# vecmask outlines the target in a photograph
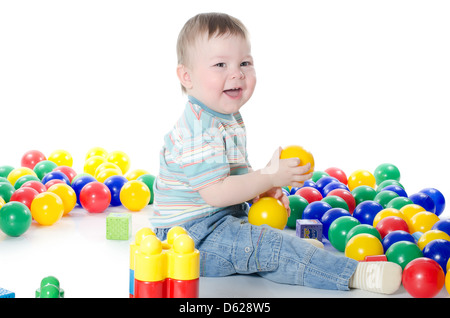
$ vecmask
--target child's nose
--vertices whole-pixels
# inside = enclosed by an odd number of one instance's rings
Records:
[[[240,78],[238,79],[243,79],[245,76],[241,69],[237,69],[232,72],[231,77],[233,79]]]

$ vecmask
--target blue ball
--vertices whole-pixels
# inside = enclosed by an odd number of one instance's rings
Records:
[[[431,241],[424,247],[423,252],[423,256],[434,260],[440,265],[446,274],[446,269],[447,263],[450,257],[450,241],[442,239],[437,239],[432,241]]]
[[[340,182],[330,182],[324,187],[322,192],[323,194],[323,196],[327,196],[332,190],[339,189],[343,189],[349,191],[349,188],[344,184]]]
[[[74,190],[77,196],[77,202],[80,206],[81,205],[80,200],[80,193],[83,187],[87,184],[91,182],[97,181],[93,176],[87,175],[86,175],[78,177],[72,184],[72,187]]]
[[[435,213],[436,211],[435,205],[434,202],[431,197],[424,193],[420,192],[413,194],[409,196],[409,198],[413,203],[423,207],[426,211]]]
[[[303,212],[303,219],[314,219],[321,220],[322,216],[330,209],[333,208],[328,203],[321,201],[314,201],[307,205]]]
[[[400,186],[396,185],[390,185],[385,187],[380,191],[392,191],[398,194],[399,196],[408,197],[407,193],[406,193],[405,189]]]
[[[450,219],[442,219],[444,220],[440,220],[437,222],[432,226],[432,230],[439,230],[444,232],[450,235]]]
[[[362,224],[366,224],[373,225],[373,221],[376,215],[382,210],[383,210],[383,206],[377,202],[370,200],[366,200],[357,205],[354,211],[353,212],[353,217],[355,217]]]
[[[119,206],[122,204],[120,200],[120,192],[124,184],[128,182],[128,181],[124,176],[116,175],[114,176],[108,177],[104,182],[104,183],[109,189],[111,193],[111,201],[110,205],[113,206]]]
[[[414,237],[409,233],[405,231],[397,230],[389,233],[383,238],[382,242],[383,248],[385,253],[391,245],[397,242],[402,241],[407,241],[411,242],[415,244],[416,243]]]
[[[310,187],[314,188],[318,190],[318,188],[315,182],[309,179],[310,180],[306,180],[304,183],[304,186],[302,187]]]
[[[44,185],[49,181],[54,179],[58,179],[63,181],[68,185],[69,185],[70,187],[71,183],[69,179],[63,172],[59,171],[52,171],[48,173],[42,178],[42,182]]]
[[[331,208],[323,214],[322,218],[320,220],[323,226],[323,234],[328,240],[328,231],[330,226],[333,221],[340,217],[345,216],[352,216],[349,211],[346,210],[342,208]]]
[[[323,189],[325,188],[325,186],[332,182],[336,182],[339,183],[341,182],[337,179],[333,177],[327,176],[325,176],[316,181],[316,184],[317,188],[321,193],[324,197],[323,193]]]
[[[435,205],[435,214],[439,216],[444,211],[445,207],[445,199],[442,193],[438,190],[434,188],[426,188],[419,191],[419,192],[427,194],[433,201]]]

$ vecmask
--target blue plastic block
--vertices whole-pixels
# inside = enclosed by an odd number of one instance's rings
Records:
[[[0,289],[0,298],[15,298],[15,293],[5,289],[1,288]]]

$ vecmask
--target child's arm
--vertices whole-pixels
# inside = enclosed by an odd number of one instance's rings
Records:
[[[244,202],[250,200],[267,191],[275,187],[280,187],[289,185],[295,187],[302,186],[304,181],[311,178],[312,174],[305,174],[310,168],[309,164],[302,166],[298,166],[300,162],[299,158],[279,159],[281,148],[274,152],[271,162],[263,169],[253,171],[247,174],[231,176],[206,188],[199,190],[200,194],[207,204],[219,207],[224,207]]]

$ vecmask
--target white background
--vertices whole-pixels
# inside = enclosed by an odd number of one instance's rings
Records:
[[[72,154],[76,171],[82,172],[86,151],[99,145],[109,151],[122,150],[130,156],[132,169],[141,168],[157,175],[162,140],[183,109],[185,101],[175,74],[176,62],[175,46],[178,33],[187,19],[200,12],[218,11],[228,13],[242,20],[250,31],[258,83],[254,95],[242,110],[248,133],[249,158],[254,168],[260,168],[267,163],[276,147],[292,144],[302,145],[313,153],[318,171],[336,165],[348,174],[358,169],[374,170],[378,164],[389,162],[397,165],[402,175],[401,181],[410,195],[426,187],[435,187],[449,197],[448,144],[449,133],[447,108],[450,104],[450,5],[448,1],[362,1],[241,1],[110,1],[0,1],[0,165],[19,166],[22,153],[35,148],[48,156],[55,149],[65,149]],[[41,236],[58,241],[51,232],[59,233],[64,222],[79,224],[85,215],[81,210],[69,221],[65,220],[49,228],[39,228],[35,225],[22,237],[15,240],[0,234],[0,261],[11,265],[9,278],[0,276],[0,287],[15,289],[18,274],[14,267],[19,262],[17,252],[6,261],[1,250],[17,245],[34,252],[27,244],[37,245]],[[55,270],[47,274],[42,269],[29,274],[30,286],[24,287],[23,297],[32,296],[43,275],[65,273]],[[75,254],[78,269],[93,256],[87,247],[79,247],[87,256]],[[118,295],[103,290],[88,296]],[[91,216],[102,225],[104,215]],[[6,278],[11,286],[2,285]]]

